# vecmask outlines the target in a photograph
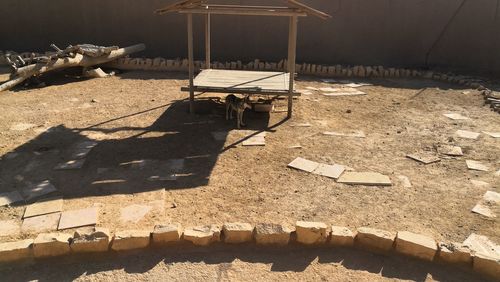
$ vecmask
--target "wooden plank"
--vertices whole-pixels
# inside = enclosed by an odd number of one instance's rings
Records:
[[[294,78],[295,71],[296,51],[297,29],[297,24],[298,18],[295,16],[291,16],[289,24],[289,32],[288,55],[288,63],[289,81],[289,85],[288,89],[289,93],[288,102],[288,110],[287,117],[290,118],[292,117],[293,102],[293,98]]]
[[[210,14],[207,14],[205,17],[205,61],[205,69],[210,69],[211,67],[211,49],[210,51],[211,45],[211,23]]]
[[[249,88],[233,88],[235,89],[227,88],[202,87],[196,87],[195,85],[194,90],[195,92],[218,93],[244,94],[253,95],[258,95],[281,96],[288,96],[290,92],[286,91],[266,91],[261,89]],[[180,91],[186,92],[190,92],[190,87],[182,87]],[[293,95],[295,97],[301,96],[301,92],[294,92]]]
[[[294,7],[298,8],[308,14],[309,14],[313,15],[322,19],[326,19],[331,18],[331,15],[325,13],[310,7],[297,1],[293,0],[283,0],[285,1],[290,5]]]
[[[188,40],[188,54],[189,74],[190,102],[190,114],[194,114],[195,111],[194,106],[194,64],[193,43],[193,15],[188,13],[187,18]]]
[[[282,72],[268,72],[252,71],[230,70],[218,70],[213,69],[209,70],[203,70],[198,74],[194,80],[194,86],[197,87],[220,88],[227,88],[234,89],[243,88],[247,89],[252,88],[268,91],[276,91],[285,92],[289,90],[289,74]]]
[[[233,7],[235,8],[191,8],[179,10],[179,13],[194,14],[208,14],[231,15],[258,16],[300,16],[304,17],[308,15],[307,14],[296,9],[287,9],[277,10],[265,8],[251,8],[253,9]]]

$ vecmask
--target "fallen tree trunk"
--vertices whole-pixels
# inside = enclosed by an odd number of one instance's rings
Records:
[[[48,63],[38,63],[18,68],[13,76],[12,75],[10,80],[0,85],[0,92],[3,91],[8,90],[21,83],[27,79],[33,76],[45,73],[50,71],[72,67],[89,67],[109,62],[130,54],[144,50],[145,46],[143,43],[131,46],[112,51],[107,55],[96,57],[92,57],[80,54],[76,54],[74,58],[69,57],[57,59]]]

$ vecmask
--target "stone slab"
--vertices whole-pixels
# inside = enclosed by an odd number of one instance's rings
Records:
[[[41,233],[35,238],[33,245],[33,252],[35,258],[47,257],[51,257],[65,255],[69,254],[71,251],[69,243],[72,236],[71,234],[63,233]]]
[[[145,248],[149,246],[150,242],[150,231],[142,230],[123,230],[125,231],[120,231],[115,234],[112,241],[111,245],[111,249],[116,251],[120,251],[136,249]]]
[[[44,215],[36,216],[24,219],[21,227],[21,231],[25,233],[34,232],[52,231],[57,229],[58,224],[60,219],[61,213],[53,213]]]
[[[293,123],[288,126],[292,127],[309,127],[313,126],[309,123]]]
[[[92,208],[81,209],[77,210],[65,211],[61,213],[61,218],[58,227],[59,230],[62,230],[72,228],[97,224],[98,216],[98,207],[90,207]]]
[[[482,162],[473,160],[466,160],[466,164],[468,168],[468,169],[472,170],[483,171],[489,171],[489,167],[488,166],[483,164]]]
[[[180,240],[182,236],[183,230],[182,226],[178,223],[168,223],[170,224],[161,225],[157,225],[154,227],[154,231],[152,233],[152,243],[155,244],[163,244],[167,243],[176,242]]]
[[[98,143],[95,141],[83,141],[81,142],[76,144],[75,147],[74,151],[72,153],[71,158],[74,159],[78,159],[85,158],[90,152]]]
[[[34,216],[48,214],[62,211],[63,205],[63,201],[62,197],[56,197],[54,198],[44,199],[37,202],[26,207],[23,217],[24,218],[32,217]]]
[[[492,257],[496,259],[500,259],[500,246],[491,241],[488,237],[472,233],[463,243],[463,245],[469,248],[472,252],[475,255],[479,253],[483,254],[487,256]]]
[[[468,120],[469,118],[458,113],[445,113],[447,114],[442,114],[446,117],[453,120]]]
[[[476,273],[477,272],[494,280],[498,280],[500,277],[500,259],[491,257],[480,253],[476,254],[473,258],[473,269]]]
[[[437,243],[433,238],[427,236],[406,231],[399,231],[396,238],[395,243],[395,248],[396,252],[406,255],[429,261],[433,260],[438,250]]]
[[[32,247],[34,240],[32,239],[27,239],[23,240],[11,242],[0,243],[0,263],[12,262],[29,259],[33,256]]]
[[[153,208],[152,206],[144,205],[133,204],[120,209],[120,221],[125,222],[123,223],[130,222],[137,223],[145,217]]]
[[[404,188],[411,188],[412,186],[411,182],[407,176],[403,175],[398,175],[397,177],[400,183],[403,187]]]
[[[452,156],[463,156],[463,152],[461,148],[462,147],[450,145],[442,145],[437,148],[438,152],[438,153],[447,155]]]
[[[12,125],[11,124],[10,130],[15,131],[22,131],[30,129],[36,126],[36,124],[24,123],[17,123]]]
[[[234,223],[228,223],[224,224],[222,230],[224,237],[224,242],[232,244],[237,243],[251,242],[253,239],[253,232],[254,228],[251,224],[247,223],[236,222]]]
[[[346,96],[352,96],[367,95],[367,93],[358,90],[354,91],[346,91],[346,89],[342,89],[342,90],[343,91],[322,93],[323,96],[331,97]]]
[[[350,229],[346,227],[336,226],[331,226],[330,240],[330,244],[337,246],[349,247],[353,246],[354,242],[355,235]]]
[[[328,238],[329,233],[327,229],[328,228],[326,224],[322,222],[297,221],[295,228],[296,228],[297,242],[304,244],[320,244],[326,242]]]
[[[243,146],[265,146],[265,137],[261,136],[253,136],[244,141],[242,143]]]
[[[462,130],[457,130],[455,133],[459,138],[470,139],[476,140],[480,135],[480,133],[470,131]]]
[[[355,239],[355,245],[362,249],[366,249],[378,253],[388,253],[392,251],[393,246],[396,235],[394,233],[378,229],[370,228],[366,227],[362,227],[357,229],[357,233]]]
[[[54,167],[55,170],[73,170],[82,168],[85,162],[85,159],[76,159],[74,160],[70,160],[59,164]]]
[[[494,203],[499,204],[500,204],[500,193],[499,193],[492,191],[487,191],[483,196],[483,200]]]
[[[392,182],[388,176],[379,173],[371,172],[360,172],[346,171],[338,178],[337,182],[340,183],[355,185],[379,186],[391,186]]]
[[[217,226],[211,225],[206,226],[201,226],[185,229],[183,235],[183,239],[192,243],[199,246],[206,246],[211,244],[211,243],[220,241],[220,230]]]
[[[478,214],[491,218],[495,218],[496,216],[492,210],[486,205],[480,202],[473,207],[471,211]]]
[[[4,206],[19,202],[24,200],[20,193],[17,191],[10,191],[12,192],[1,193],[0,196],[0,206]]]
[[[406,157],[415,160],[424,164],[429,164],[433,163],[441,161],[439,160],[441,159],[432,153],[424,152],[418,152],[420,153],[407,154]]]
[[[483,131],[483,133],[490,136],[491,137],[496,138],[500,138],[500,132],[495,132]]]
[[[364,132],[360,130],[355,130],[357,131],[346,132],[342,132],[328,131],[322,132],[322,134],[327,136],[342,137],[348,137],[361,138],[365,138],[366,136]]]
[[[0,237],[3,236],[11,236],[19,234],[21,229],[20,226],[20,222],[19,222],[16,220],[0,220]]]
[[[38,183],[32,187],[27,188],[23,190],[23,194],[24,194],[26,200],[29,201],[36,198],[52,193],[57,191],[57,189],[52,184],[49,180],[45,180],[39,183]]]
[[[110,233],[109,229],[100,227],[97,227],[89,229],[80,229],[75,232],[73,236],[73,240],[71,241],[70,246],[71,250],[76,253],[83,253],[104,252],[108,251],[110,242]]]
[[[320,163],[318,166],[312,173],[327,177],[336,179],[340,177],[340,176],[345,170],[345,166],[336,164],[333,165],[323,164]]]
[[[470,265],[472,262],[471,250],[459,243],[452,242],[454,243],[438,243],[439,250],[438,255],[438,259],[444,262],[456,264],[461,264]]]
[[[300,170],[312,173],[319,165],[319,163],[312,161],[299,157],[298,157],[292,161],[292,162],[288,164],[288,167],[294,168]]]
[[[470,180],[473,185],[473,186],[478,187],[488,187],[490,184],[488,182],[477,180]]]
[[[293,230],[285,226],[279,224],[267,223],[258,223],[255,228],[255,234],[254,236],[257,244],[262,245],[286,245],[289,243],[291,234]]]

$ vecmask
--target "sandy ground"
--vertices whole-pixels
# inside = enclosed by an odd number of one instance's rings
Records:
[[[260,249],[253,246],[242,245],[235,248],[216,246],[206,249],[200,248],[180,247],[176,249],[141,251],[124,255],[109,254],[100,256],[82,257],[73,257],[64,261],[59,259],[42,261],[32,265],[28,264],[14,269],[0,269],[1,281],[174,281],[480,281],[482,280],[469,271],[414,260],[403,257],[385,257],[359,251],[327,248],[316,249],[293,246],[277,249]]]
[[[11,91],[0,94],[0,183],[0,192],[19,190],[48,178],[64,197],[64,210],[99,206],[99,225],[113,229],[149,228],[158,223],[173,221],[188,226],[235,221],[293,223],[297,220],[311,220],[352,227],[367,226],[395,231],[406,230],[430,235],[439,240],[461,242],[473,232],[490,237],[493,241],[500,242],[498,219],[491,219],[470,212],[487,190],[499,191],[499,177],[494,174],[500,167],[500,141],[483,134],[477,140],[459,139],[453,133],[459,129],[477,131],[500,131],[500,116],[487,108],[479,92],[427,80],[383,79],[367,80],[374,85],[360,88],[369,95],[348,97],[325,97],[318,92],[295,99],[294,118],[286,121],[286,100],[274,101],[278,112],[269,114],[247,111],[244,117],[248,125],[244,130],[235,130],[235,121],[225,121],[223,105],[207,98],[215,95],[205,95],[197,103],[198,115],[189,115],[186,94],[178,90],[188,82],[183,75],[166,73],[130,72],[111,78],[86,80],[56,79],[47,87],[28,90]],[[319,162],[344,164],[357,171],[374,171],[388,175],[394,183],[392,187],[351,186],[337,183],[332,179],[287,168],[288,163],[298,156]],[[463,147],[465,156],[454,158],[441,156],[441,162],[425,165],[404,157],[409,153],[434,150],[440,144],[453,144]],[[72,171],[56,171],[53,166],[69,159],[75,144],[88,139],[100,141],[92,151],[81,169]],[[150,206],[151,210],[137,222],[122,221],[120,209],[132,204]],[[148,181],[150,176],[166,173],[171,159],[184,159],[184,165],[175,181]],[[25,204],[0,208],[0,220],[14,220],[20,224]],[[240,142],[252,132],[267,132],[265,147],[243,147]],[[353,130],[363,130],[367,138],[334,137],[321,135],[323,131],[347,132]],[[466,159],[481,161],[490,166],[489,172],[469,171],[464,163]],[[297,88],[335,86],[318,80],[301,77]],[[442,114],[456,112],[468,116],[469,120],[453,121]],[[211,134],[215,131],[229,131],[226,141],[215,141]],[[5,241],[21,237],[34,237],[29,233],[15,233],[0,238]],[[414,185],[405,189],[398,180],[399,175],[406,175]],[[470,180],[488,181],[489,186],[475,187]],[[294,127],[290,124],[308,122],[312,127]],[[302,145],[300,149],[288,148],[298,144]],[[147,160],[142,166],[136,163],[141,160]]]

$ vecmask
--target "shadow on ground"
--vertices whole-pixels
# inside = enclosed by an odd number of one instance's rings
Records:
[[[419,261],[406,257],[377,255],[353,249],[321,248],[309,248],[297,245],[279,248],[265,248],[249,244],[244,244],[237,247],[224,245],[218,245],[202,248],[186,244],[168,247],[164,249],[133,251],[119,254],[111,253],[76,257],[72,256],[67,259],[49,259],[0,269],[0,276],[4,277],[5,281],[25,281],[29,280],[48,281],[69,281],[86,275],[117,270],[122,270],[127,274],[133,274],[137,280],[140,274],[147,274],[150,270],[164,267],[164,272],[171,271],[178,264],[188,263],[192,265],[184,269],[189,269],[203,265],[220,267],[205,269],[204,273],[210,275],[211,270],[214,277],[223,277],[224,272],[231,268],[233,263],[238,260],[247,265],[246,269],[250,272],[258,269],[255,264],[263,264],[270,265],[269,272],[265,266],[266,275],[278,272],[286,272],[299,273],[314,265],[313,271],[320,271],[323,266],[329,272],[340,266],[348,270],[378,274],[382,277],[393,279],[402,279],[416,281],[425,281],[430,274],[433,279],[441,281],[482,281],[475,274],[468,270],[442,265]],[[189,281],[190,274],[186,273],[186,277]],[[334,272],[331,278],[337,277]],[[252,277],[252,273],[248,273],[248,277]]]

